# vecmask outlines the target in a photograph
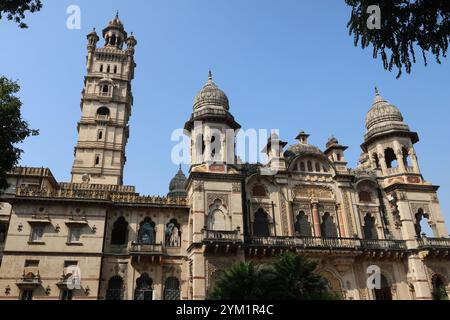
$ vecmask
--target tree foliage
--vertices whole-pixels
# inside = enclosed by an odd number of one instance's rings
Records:
[[[221,274],[217,280],[209,298],[217,300],[318,300],[339,299],[339,297],[329,292],[328,287],[327,280],[314,272],[317,266],[317,264],[301,256],[291,253],[287,253],[278,257],[272,264],[256,266],[251,262],[239,262]]]
[[[29,136],[38,134],[37,130],[30,129],[28,123],[21,118],[21,108],[22,104],[20,100],[16,95],[20,91],[20,86],[15,82],[1,76],[0,79],[0,191],[8,187],[6,176],[7,172],[12,170],[17,164],[23,151],[15,145],[21,142]]]
[[[28,11],[32,13],[39,11],[42,7],[42,0],[2,0],[0,3],[0,20],[4,15],[9,20],[14,22],[18,24],[20,28],[25,28],[29,27],[22,21],[25,19],[25,13]]]
[[[435,58],[437,63],[441,63],[441,57],[446,57],[450,35],[450,0],[345,0],[347,5],[352,7],[351,17],[347,25],[350,35],[354,36],[355,47],[360,45],[363,49],[371,45],[373,46],[373,55],[375,59],[380,55],[385,69],[391,71],[395,66],[398,70],[397,79],[401,76],[403,69],[410,74],[413,63],[416,63],[416,50],[421,51],[425,66],[427,63],[426,53],[430,52]],[[368,29],[367,22],[370,15],[366,9],[372,5],[378,5],[381,13],[381,29]]]

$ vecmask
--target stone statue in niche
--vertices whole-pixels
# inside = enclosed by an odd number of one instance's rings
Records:
[[[154,244],[155,242],[155,231],[154,227],[151,222],[145,221],[142,225],[139,230],[138,235],[139,243],[144,244]]]
[[[172,220],[167,224],[165,234],[165,242],[166,246],[171,247],[176,247],[180,246],[181,239],[180,236],[180,227],[176,220]]]

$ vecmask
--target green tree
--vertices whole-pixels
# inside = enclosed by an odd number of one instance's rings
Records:
[[[223,272],[216,282],[212,292],[209,297],[210,299],[221,300],[323,300],[338,299],[341,298],[329,292],[327,280],[314,272],[317,266],[317,264],[301,256],[291,253],[287,253],[278,257],[273,263],[261,266],[256,266],[250,262],[242,262],[235,264],[229,269]]]
[[[277,290],[278,291],[277,296],[283,300],[322,300],[337,299],[338,297],[329,292],[328,281],[323,277],[315,273],[317,267],[317,263],[299,255],[289,252],[282,255],[273,262],[273,271],[275,275]]]
[[[0,79],[0,191],[8,187],[6,176],[8,171],[12,170],[17,164],[23,151],[19,148],[16,145],[31,135],[37,135],[38,131],[29,128],[28,123],[21,118],[21,108],[22,104],[20,100],[16,95],[20,91],[20,86],[15,82],[1,76]]]
[[[345,0],[347,5],[352,7],[351,17],[347,25],[350,35],[354,36],[354,46],[360,46],[364,49],[371,45],[373,46],[373,57],[376,58],[380,55],[385,69],[391,71],[394,66],[398,69],[397,79],[401,76],[403,68],[407,73],[411,72],[412,64],[416,62],[415,49],[421,51],[426,66],[427,64],[426,52],[431,52],[437,62],[441,64],[441,57],[446,57],[450,35],[450,1],[446,0]],[[370,5],[378,5],[381,13],[380,29],[369,29],[367,22],[371,13],[366,12]]]
[[[29,27],[22,21],[25,19],[25,13],[28,11],[32,13],[39,11],[42,7],[42,3],[41,0],[2,0],[0,3],[0,19],[5,15],[8,20],[13,21],[18,24],[20,28],[25,28]]]
[[[209,297],[210,299],[219,300],[268,300],[274,298],[270,290],[275,283],[274,274],[269,270],[262,266],[256,266],[252,263],[248,262],[240,262],[235,264],[221,274],[216,282],[213,290]]]

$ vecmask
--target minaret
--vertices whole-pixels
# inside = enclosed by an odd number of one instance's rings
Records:
[[[81,119],[78,124],[78,141],[75,147],[75,159],[72,169],[72,183],[83,183],[121,185],[123,181],[123,171],[126,160],[125,149],[129,134],[128,122],[131,115],[131,109],[133,102],[133,98],[131,90],[131,83],[134,77],[135,64],[134,59],[134,51],[137,41],[132,34],[128,37],[123,25],[117,14],[103,31],[104,47],[97,48],[99,37],[94,29],[87,37],[88,41],[87,50],[87,72],[82,93],[81,108]]]

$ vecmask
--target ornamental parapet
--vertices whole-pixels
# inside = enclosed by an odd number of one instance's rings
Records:
[[[141,196],[137,193],[133,193],[135,187],[117,186],[103,186],[97,189],[93,185],[92,188],[83,188],[82,184],[65,184],[61,188],[54,190],[43,188],[18,187],[16,190],[16,198],[40,198],[52,200],[79,200],[94,201],[111,202],[115,204],[122,204],[137,205],[142,204],[146,205],[179,206],[183,207],[187,206],[187,198],[180,198],[153,196]]]

